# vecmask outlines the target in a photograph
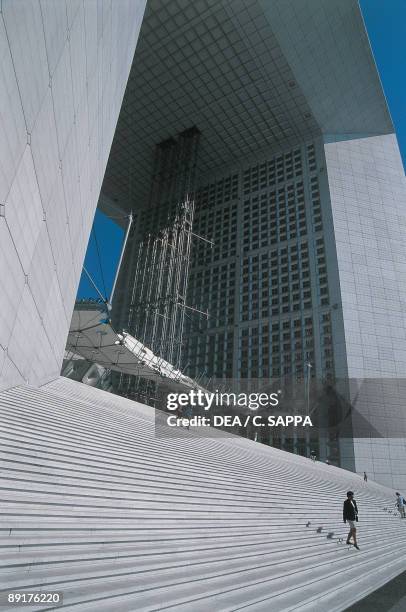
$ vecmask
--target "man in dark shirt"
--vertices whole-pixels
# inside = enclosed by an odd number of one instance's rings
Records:
[[[354,543],[354,547],[358,550],[360,550],[357,543],[356,534],[356,530],[355,523],[358,522],[358,512],[357,505],[355,501],[353,492],[348,490],[347,494],[347,498],[344,502],[343,507],[343,520],[345,524],[348,521],[350,528],[347,538],[346,544],[351,544],[350,540],[353,538]]]

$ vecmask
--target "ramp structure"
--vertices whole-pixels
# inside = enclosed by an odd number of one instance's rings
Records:
[[[2,471],[1,476],[2,498],[0,539],[1,591],[20,590],[64,591],[63,609],[86,611],[136,611],[169,610],[196,612],[233,610],[339,612],[403,571],[406,563],[406,522],[394,513],[394,491],[372,482],[365,483],[355,474],[220,432],[171,429],[164,422],[164,415],[148,407],[62,377],[40,388],[19,387],[0,393]],[[359,533],[360,552],[344,544],[348,529],[342,522],[342,502],[348,488],[354,489],[360,512]]]

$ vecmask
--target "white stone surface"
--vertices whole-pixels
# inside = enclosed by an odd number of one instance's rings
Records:
[[[84,0],[2,0],[0,17],[0,209],[0,390],[25,381],[35,385],[57,376],[60,370],[67,333],[88,239],[121,103],[136,45],[146,0]]]
[[[404,431],[405,414],[404,397],[406,386],[406,317],[405,313],[406,293],[406,179],[395,134],[377,136],[325,137],[325,155],[328,178],[340,283],[348,378],[359,379],[361,387],[370,387],[369,397],[365,399],[362,411],[372,423],[379,421],[388,428],[389,436],[385,439],[354,439],[355,468],[360,474],[364,470],[378,481],[402,490],[406,489],[406,462],[398,460],[399,447],[404,458],[406,454],[406,440],[394,438],[397,431]]]
[[[184,612],[199,612],[249,609],[258,612],[341,612],[404,570],[406,555],[406,521],[394,514],[395,492],[352,473],[215,430],[174,430],[163,424],[163,416],[152,408],[67,379],[58,379],[38,389],[22,387],[0,393],[1,475],[8,494],[2,502],[2,530],[0,534],[0,588],[64,590],[64,610],[135,612],[168,609]],[[354,490],[359,509],[358,538],[360,552],[344,544],[349,528],[342,522],[342,505],[348,489]]]

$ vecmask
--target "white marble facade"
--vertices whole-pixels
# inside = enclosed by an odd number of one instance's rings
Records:
[[[22,383],[38,385],[59,375],[67,334],[88,240],[119,112],[147,0],[6,0],[2,0],[0,17],[0,236],[0,390]]]
[[[406,393],[406,251],[406,179],[395,134],[379,135],[354,135],[346,137],[330,136],[324,138],[324,147],[334,233],[331,237],[336,247],[343,325],[343,336],[336,335],[335,353],[340,355],[344,349],[346,359],[337,375],[353,379],[353,403],[375,430],[380,432],[383,437],[358,437],[356,430],[353,442],[354,470],[361,474],[365,470],[374,480],[401,490],[406,489],[406,441],[404,434],[406,427],[405,401]]]

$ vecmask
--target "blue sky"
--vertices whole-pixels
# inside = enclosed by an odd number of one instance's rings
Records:
[[[385,93],[396,130],[404,164],[406,167],[406,70],[404,66],[406,55],[406,0],[360,0],[360,4]],[[85,266],[101,291],[109,296],[120,254],[124,231],[102,213],[98,211],[95,218],[94,229],[91,234],[85,261]],[[84,273],[81,279],[77,297],[99,297]]]
[[[406,49],[406,0],[360,0],[360,4],[378,69],[397,134],[404,165],[406,167],[406,71],[405,67]]]
[[[116,269],[120,255],[124,232],[115,222],[99,211],[97,211],[89,241],[84,265],[96,284],[102,294],[109,298],[114,279]],[[77,297],[80,298],[99,297],[99,296],[89,281],[85,273],[83,271],[80,282]]]

